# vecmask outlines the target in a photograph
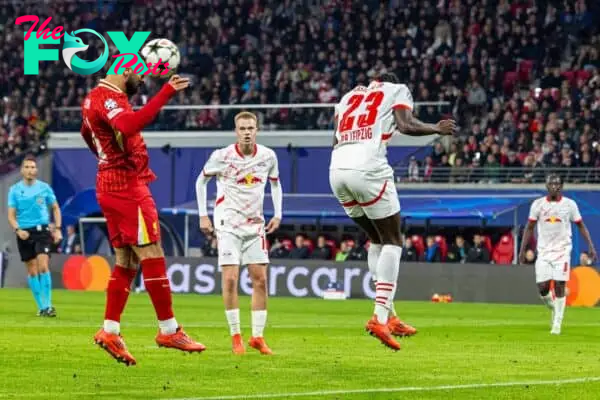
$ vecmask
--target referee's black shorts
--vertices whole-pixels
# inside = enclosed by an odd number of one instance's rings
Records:
[[[29,261],[35,258],[40,254],[50,254],[53,241],[51,233],[48,226],[40,226],[38,227],[28,228],[23,230],[29,232],[29,238],[26,240],[21,240],[17,235],[17,242],[20,255],[22,261],[25,262]]]

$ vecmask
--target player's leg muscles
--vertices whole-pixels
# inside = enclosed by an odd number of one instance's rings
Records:
[[[360,217],[352,217],[353,221],[363,229],[366,233],[370,241],[370,245],[368,251],[368,267],[370,272],[372,276],[372,279],[376,281],[376,270],[377,264],[381,250],[381,238],[379,233],[374,225],[370,219],[364,215]]]
[[[248,270],[252,284],[252,310],[266,310],[268,293],[267,292],[267,264],[252,264],[248,266]]]
[[[561,281],[555,280],[554,283],[554,290],[556,298],[560,297],[564,297],[566,294],[566,283],[565,281]]]
[[[388,319],[389,313],[393,308],[393,303],[396,291],[400,260],[402,255],[400,228],[401,223],[400,214],[395,214],[381,219],[373,220],[372,222],[380,236],[382,246],[376,268],[377,279],[376,288],[376,299],[375,310],[379,323],[387,323]]]
[[[540,296],[545,296],[548,294],[549,294],[551,286],[551,282],[549,279],[548,281],[540,282],[537,283],[537,285]]]
[[[129,268],[129,261],[131,257],[132,250],[128,247],[115,248],[115,266],[113,270],[107,287],[104,328],[107,333],[120,334],[120,319],[128,299],[132,280],[135,278],[135,269]]]
[[[238,290],[239,272],[239,265],[221,265],[222,271],[222,288],[224,305],[226,310],[237,309],[239,308]]]
[[[44,309],[50,309],[52,306],[52,282],[51,275],[49,269],[49,256],[45,253],[41,253],[36,256],[38,269],[39,273],[40,289],[43,306]],[[53,308],[50,316],[56,316],[55,311]]]
[[[152,243],[144,246],[132,246],[133,250],[140,261],[145,287],[151,299],[163,334],[171,334],[175,333],[177,326],[172,307],[172,298],[169,281],[166,272],[166,263],[163,250],[159,243]]]
[[[37,260],[38,259],[34,258],[24,262],[27,269],[28,277],[28,284],[32,292],[35,301],[39,311],[44,310],[44,303],[42,299],[41,290],[41,285],[39,280],[38,271]]]

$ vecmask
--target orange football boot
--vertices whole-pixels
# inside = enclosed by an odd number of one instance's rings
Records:
[[[392,335],[402,337],[406,337],[414,335],[417,333],[417,330],[413,327],[401,321],[397,316],[393,316],[388,319],[387,325]]]
[[[193,340],[186,334],[181,326],[179,326],[176,332],[172,334],[163,334],[159,331],[156,337],[156,342],[159,347],[163,347],[172,348],[192,353],[193,352],[202,352],[207,348],[202,344]]]
[[[266,343],[263,337],[251,337],[249,341],[249,345],[253,348],[259,350],[261,354],[266,355],[272,355],[273,353]]]
[[[94,342],[110,354],[114,358],[118,361],[130,366],[136,365],[136,360],[128,351],[125,343],[121,335],[109,333],[101,329],[94,335]]]
[[[245,353],[245,349],[241,335],[242,334],[236,334],[232,336],[232,352],[237,355],[241,355]]]
[[[377,319],[376,314],[366,323],[366,330],[370,335],[375,337],[379,339],[381,343],[390,348],[394,350],[400,350],[401,346],[392,336],[390,330],[386,324],[380,324]]]

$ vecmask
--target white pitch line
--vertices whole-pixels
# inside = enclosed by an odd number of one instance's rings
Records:
[[[600,381],[600,377],[587,377],[585,378],[578,378],[559,380],[523,381],[491,383],[469,384],[455,385],[403,387],[391,388],[362,389],[348,390],[331,390],[306,392],[267,394],[234,395],[230,396],[203,397],[183,398],[172,398],[167,400],[232,400],[257,399],[298,397],[321,396],[333,395],[354,394],[388,393],[399,392],[421,392],[450,390],[473,389],[499,387],[546,385],[556,385],[593,382]]]

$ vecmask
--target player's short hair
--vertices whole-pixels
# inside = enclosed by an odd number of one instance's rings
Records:
[[[21,167],[22,166],[28,161],[31,161],[37,164],[37,161],[34,155],[30,154],[27,154],[23,159],[21,163]]]
[[[380,74],[377,78],[377,80],[381,82],[386,82],[395,84],[399,84],[401,82],[400,81],[396,74],[392,72],[387,72]]]
[[[550,173],[552,174],[547,175],[546,180],[546,184],[548,184],[553,180],[558,180],[561,186],[563,184],[563,180],[561,176],[559,174],[555,173]]]
[[[258,120],[257,116],[253,113],[248,111],[243,111],[235,115],[234,120],[234,121],[236,124],[239,119],[254,119],[258,128]]]

